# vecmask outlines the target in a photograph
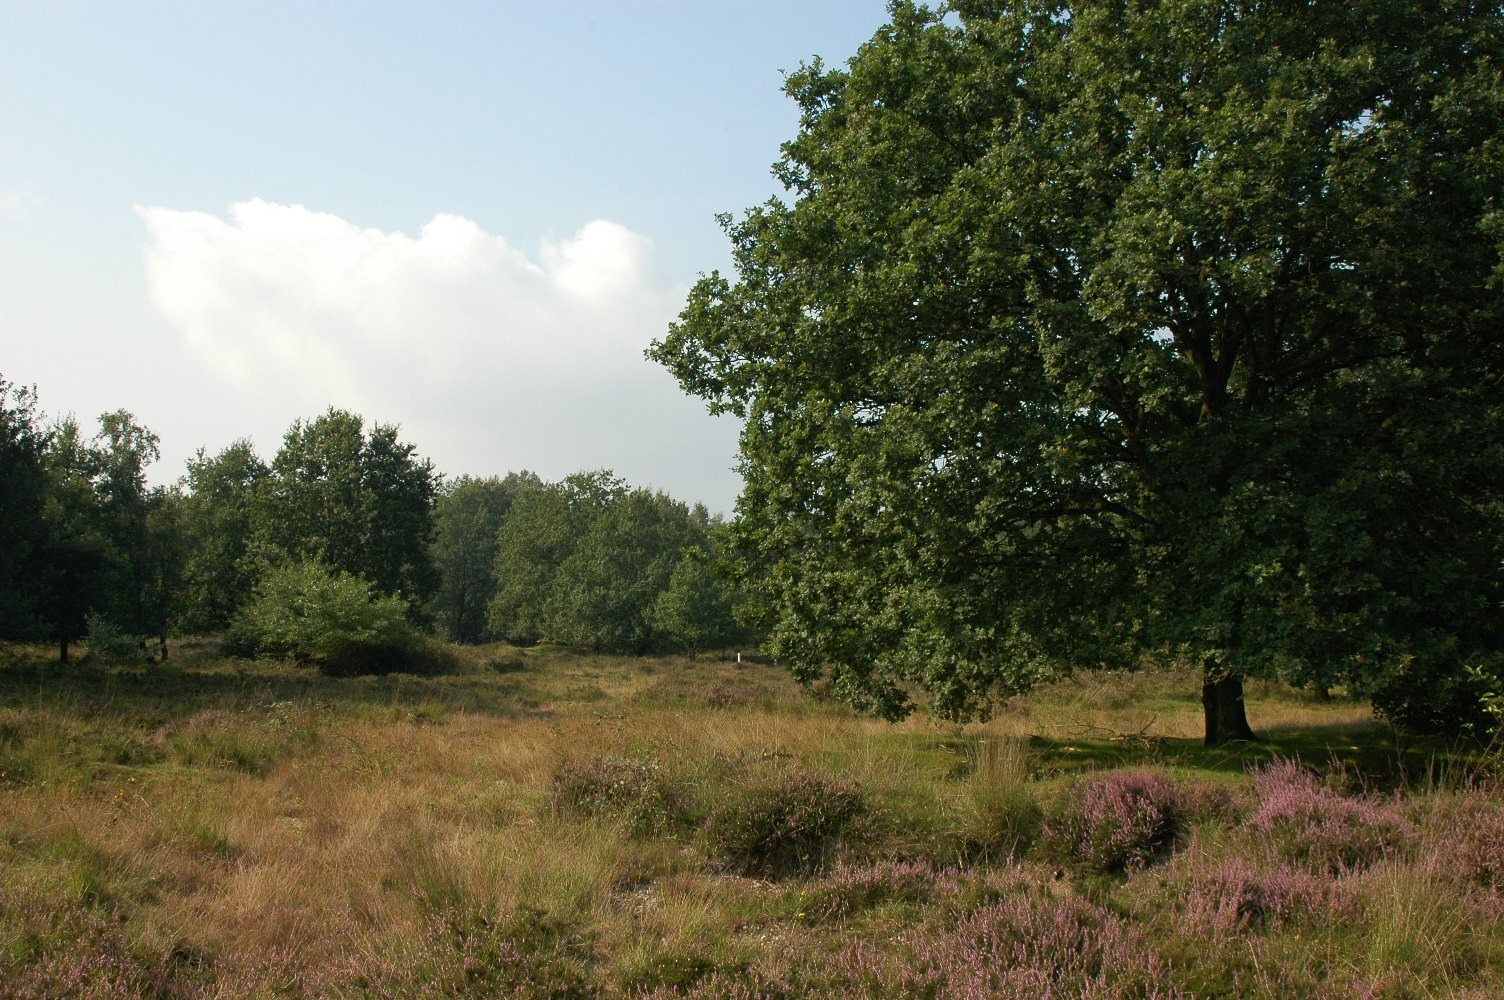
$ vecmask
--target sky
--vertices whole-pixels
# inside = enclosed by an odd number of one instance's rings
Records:
[[[642,353],[673,321],[698,275],[730,268],[729,243],[716,221],[782,194],[769,169],[797,128],[797,108],[782,92],[782,74],[817,56],[840,66],[886,21],[884,0],[589,0],[461,2],[270,0],[252,2],[0,0],[0,378],[36,388],[49,418],[72,413],[91,431],[99,413],[125,408],[160,438],[162,458],[149,473],[155,483],[173,482],[200,448],[212,454],[243,437],[269,462],[290,425],[336,406],[391,425],[448,479],[530,470],[549,480],[596,467],[728,514],[738,493],[735,419],[712,416]]]

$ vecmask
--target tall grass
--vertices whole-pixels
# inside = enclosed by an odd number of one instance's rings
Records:
[[[1204,751],[1195,738],[1195,677],[1173,673],[1086,675],[1006,707],[988,724],[880,723],[806,696],[775,668],[710,659],[596,657],[547,648],[456,650],[463,667],[449,676],[326,679],[283,666],[218,660],[207,646],[183,644],[171,668],[47,665],[31,654],[0,666],[0,997],[822,997],[1304,997],[1504,996],[1504,809],[1494,786],[1469,780],[1470,762],[1455,757],[1453,780],[1403,784],[1415,761],[1446,748],[1400,746],[1356,704],[1250,684],[1250,715],[1278,740],[1237,751]],[[1347,773],[1387,792],[1362,792],[1321,772],[1345,753]]]

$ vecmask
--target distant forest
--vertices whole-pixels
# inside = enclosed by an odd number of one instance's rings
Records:
[[[124,409],[102,414],[92,436],[72,416],[48,420],[39,408],[36,390],[0,382],[0,639],[55,643],[63,660],[81,639],[100,655],[168,658],[172,634],[222,633],[231,652],[293,657],[334,672],[357,673],[420,668],[439,654],[430,636],[469,644],[501,639],[527,644],[546,641],[617,652],[691,651],[745,640],[733,614],[737,596],[716,565],[720,519],[659,492],[632,487],[606,470],[582,472],[551,483],[525,470],[499,477],[446,479],[390,426],[338,409],[292,424],[269,464],[243,439],[212,455],[201,449],[176,483],[150,487],[144,472],[159,456],[159,438]]]

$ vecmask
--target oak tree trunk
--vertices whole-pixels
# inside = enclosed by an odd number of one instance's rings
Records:
[[[1206,746],[1218,746],[1238,740],[1254,741],[1256,737],[1247,720],[1242,677],[1213,672],[1208,666],[1204,671],[1202,698],[1204,712],[1205,734],[1204,742]]]

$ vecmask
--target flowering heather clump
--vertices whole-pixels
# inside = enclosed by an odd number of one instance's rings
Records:
[[[716,972],[690,986],[667,986],[631,993],[632,1000],[785,1000],[798,994],[786,985],[768,980],[754,974],[729,974]]]
[[[958,1000],[1032,1000],[1055,997],[1100,1000],[1130,996],[1154,1000],[1181,996],[1172,988],[1160,986],[1165,972],[1143,935],[1108,911],[1078,898],[1054,899],[1022,891],[1016,896],[962,915],[960,919],[929,921],[906,939],[906,948],[895,949],[862,939],[852,941],[832,958],[822,977],[833,984],[831,995],[892,997],[909,996],[943,997]]]
[[[1226,784],[1203,780],[1191,780],[1179,786],[1179,802],[1184,821],[1189,825],[1211,822],[1230,822],[1239,819],[1244,805],[1243,799]]]
[[[842,917],[891,901],[908,902],[921,902],[931,898],[939,873],[925,862],[885,861],[869,866],[840,866],[825,877],[811,884],[801,895],[799,913],[802,918],[812,920]]]
[[[776,778],[770,784],[750,786],[714,810],[704,825],[710,854],[731,869],[745,875],[777,878],[810,872],[821,866],[847,826],[863,809],[863,797],[855,785],[796,770]]]
[[[1045,823],[1044,837],[1048,850],[1063,861],[1089,870],[1116,873],[1142,867],[1171,852],[1184,826],[1181,789],[1163,774],[1147,771],[1118,771],[1092,777],[1071,789],[1059,811]]]
[[[200,961],[188,948],[176,948],[162,956],[144,954],[131,947],[115,914],[70,908],[59,912],[35,898],[26,899],[10,896],[0,889],[0,918],[10,923],[13,930],[23,929],[27,947],[24,964],[12,962],[23,956],[0,953],[0,1000],[31,1000],[38,997],[99,998],[154,996],[190,997],[198,995],[193,980]]]
[[[1481,894],[1487,911],[1504,917],[1504,806],[1477,792],[1460,803],[1457,811],[1441,822],[1441,839],[1436,851],[1438,866],[1451,872]]]
[[[319,970],[313,976],[301,976],[297,995],[402,998],[435,997],[528,1000],[590,1000],[600,993],[588,974],[594,957],[571,927],[538,910],[524,908],[499,919],[435,915],[410,939],[363,947],[333,967]]]
[[[1254,829],[1269,838],[1282,855],[1336,873],[1370,865],[1384,856],[1403,849],[1412,840],[1413,828],[1393,807],[1371,799],[1347,797],[1328,789],[1312,774],[1293,761],[1277,761],[1257,770],[1253,776],[1257,804],[1248,822]]]
[[[1184,890],[1186,923],[1194,930],[1215,934],[1236,933],[1250,930],[1275,929],[1291,922],[1324,915],[1352,916],[1355,908],[1351,896],[1342,885],[1320,875],[1282,863],[1263,866],[1235,856],[1193,871]]]
[[[634,834],[645,835],[663,832],[685,822],[689,810],[684,796],[669,782],[656,762],[615,756],[604,756],[592,759],[567,763],[559,768],[552,781],[552,800],[555,808],[566,815],[623,817]]]

